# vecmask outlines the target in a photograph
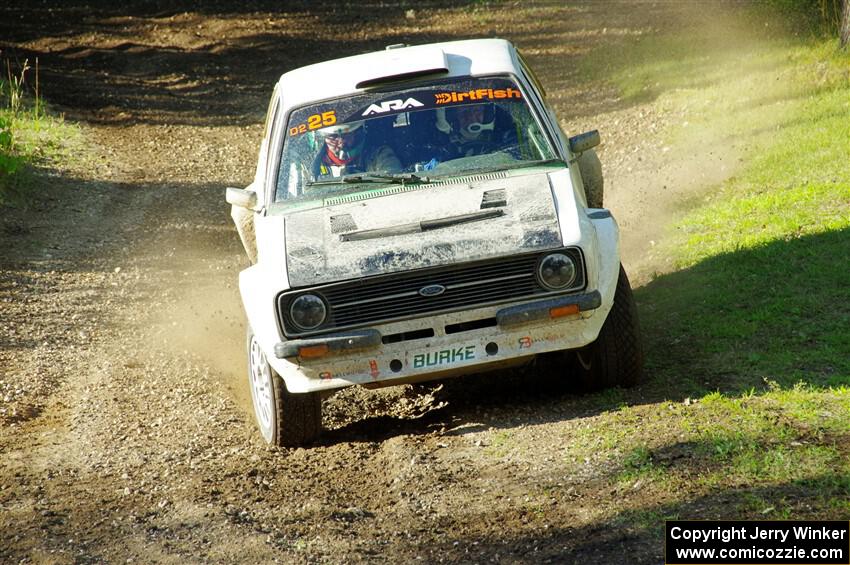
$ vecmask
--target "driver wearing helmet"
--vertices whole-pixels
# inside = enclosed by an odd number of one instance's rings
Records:
[[[317,130],[317,138],[321,143],[319,150],[313,163],[313,178],[328,176],[339,177],[346,174],[370,172],[400,172],[402,168],[400,160],[389,146],[372,147],[367,142],[367,127],[363,120],[331,126]]]
[[[448,135],[457,153],[456,158],[487,154],[505,150],[516,144],[516,136],[510,117],[503,118],[504,110],[498,109],[491,103],[457,106],[446,109],[438,109],[436,126],[439,131]]]

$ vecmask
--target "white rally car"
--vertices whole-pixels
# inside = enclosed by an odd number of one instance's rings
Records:
[[[250,384],[258,425],[266,442],[284,447],[312,442],[321,431],[321,401],[333,391],[351,385],[378,387],[443,378],[534,362],[543,370],[556,371],[588,388],[635,385],[642,377],[642,355],[637,316],[629,282],[620,264],[617,223],[602,205],[602,172],[592,147],[600,143],[597,131],[566,138],[545,99],[544,91],[513,45],[503,40],[487,39],[414,46],[390,46],[384,51],[335,60],[289,71],[279,79],[270,103],[254,182],[245,189],[227,188],[233,218],[252,265],[240,273],[239,286],[249,324],[248,347]]]

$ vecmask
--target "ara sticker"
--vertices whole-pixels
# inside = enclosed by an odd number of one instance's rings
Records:
[[[431,352],[413,355],[413,369],[454,363],[462,361],[471,360],[476,358],[474,345],[469,345],[456,348],[442,350],[431,353]]]
[[[411,108],[423,107],[425,104],[411,97],[405,100],[399,99],[383,101],[379,105],[378,103],[372,104],[362,113],[362,116],[385,113],[392,111],[403,110]]]
[[[514,88],[500,89],[486,88],[488,89],[474,89],[467,92],[445,92],[435,93],[435,101],[437,105],[452,103],[500,99],[521,99],[522,95],[520,91]]]

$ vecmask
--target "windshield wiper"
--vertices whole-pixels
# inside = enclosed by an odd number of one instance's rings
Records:
[[[326,185],[348,183],[375,183],[406,184],[414,184],[431,182],[429,177],[418,175],[414,173],[355,173],[338,177],[313,181],[308,181],[305,185],[310,186]]]
[[[528,161],[521,161],[494,168],[493,170],[503,170],[519,168],[526,168],[536,166],[540,166],[552,164],[562,164],[566,167],[566,163],[563,159],[554,158],[552,159],[547,159]]]
[[[513,161],[508,163],[486,167],[465,170],[461,169],[428,178],[428,182],[438,182],[448,178],[461,177],[478,174],[485,174],[494,172],[548,165],[560,164],[566,168],[567,164],[564,160],[557,158],[547,159],[527,161]]]
[[[419,175],[412,173],[356,173],[342,176],[342,181],[346,183],[371,182],[385,182],[403,184],[408,183],[413,184],[425,182],[426,183],[430,181],[429,177]]]

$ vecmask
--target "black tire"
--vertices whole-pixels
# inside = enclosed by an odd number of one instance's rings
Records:
[[[590,149],[583,152],[578,158],[578,163],[581,174],[588,207],[593,208],[603,208],[604,182],[601,163],[594,149]]]
[[[315,441],[321,433],[321,396],[317,393],[290,393],[287,389],[284,381],[268,363],[253,334],[249,330],[248,341],[248,375],[256,421],[262,435],[267,443],[280,447],[298,447]]]
[[[538,356],[537,367],[555,381],[565,383],[571,388],[581,392],[586,392],[619,386],[624,387],[632,387],[644,381],[643,364],[643,355],[637,311],[629,281],[621,264],[613,305],[596,340],[592,343],[578,350],[560,351]]]
[[[573,352],[572,367],[582,390],[598,390],[617,386],[624,387],[636,386],[644,381],[643,362],[643,353],[638,313],[629,281],[625,271],[621,264],[612,308],[601,329],[597,340],[584,348]]]

